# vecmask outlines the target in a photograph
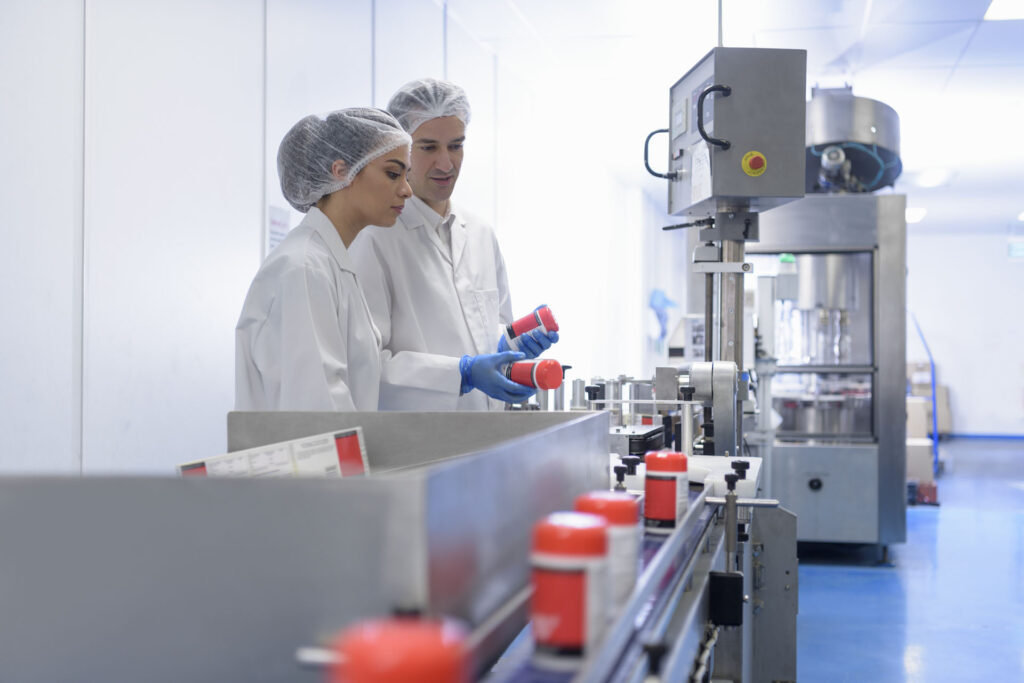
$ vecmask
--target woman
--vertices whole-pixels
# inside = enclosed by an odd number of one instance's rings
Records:
[[[287,132],[278,152],[278,171],[284,197],[306,217],[265,260],[251,285],[236,328],[236,410],[376,411],[381,380],[412,384],[435,391],[465,393],[501,372],[501,366],[524,356],[518,353],[448,359],[433,366],[430,372],[416,372],[418,354],[381,352],[381,336],[374,326],[347,249],[366,225],[393,226],[412,190],[406,180],[411,139],[391,115],[378,109],[353,108],[336,111],[323,118],[309,115]]]

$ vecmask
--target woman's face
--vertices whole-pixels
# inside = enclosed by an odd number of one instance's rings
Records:
[[[409,163],[409,146],[403,145],[373,160],[357,174],[350,186],[348,194],[352,205],[366,224],[388,227],[393,226],[402,210],[406,199],[412,196],[412,191],[406,177]]]

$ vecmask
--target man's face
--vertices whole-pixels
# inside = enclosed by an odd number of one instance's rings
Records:
[[[465,138],[465,126],[459,118],[452,116],[431,119],[419,126],[412,134],[413,142],[408,180],[415,194],[437,212],[443,215],[455,186],[463,158],[463,146]]]

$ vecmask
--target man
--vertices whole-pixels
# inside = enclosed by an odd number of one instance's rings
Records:
[[[408,181],[414,193],[393,228],[369,227],[351,244],[350,252],[385,350],[436,354],[438,364],[468,355],[492,354],[497,350],[503,327],[512,321],[512,310],[504,261],[492,228],[464,210],[453,207],[450,199],[460,172],[470,108],[465,92],[453,83],[424,78],[401,87],[391,99],[387,108],[413,138]],[[535,392],[507,380],[497,368],[485,373],[476,368],[473,383],[464,382],[461,395],[392,384],[385,378],[381,388],[380,407],[385,410],[475,410],[502,409],[505,402],[523,401]],[[557,334],[534,331],[523,336],[523,352],[532,359],[557,340]],[[425,370],[432,364],[428,358],[422,361]]]

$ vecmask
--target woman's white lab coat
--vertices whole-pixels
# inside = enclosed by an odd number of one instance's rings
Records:
[[[452,208],[451,249],[429,223],[439,217],[415,196],[406,202],[406,207],[393,228],[367,227],[351,245],[351,254],[375,322],[382,335],[383,348],[397,354],[417,352],[410,365],[419,364],[403,376],[391,375],[382,383],[380,403],[383,410],[448,411],[502,409],[505,404],[476,390],[464,395],[426,390],[407,379],[463,356],[496,352],[502,325],[511,322],[512,310],[505,266],[496,238],[490,226],[464,211]]]
[[[378,409],[379,386],[383,374],[457,395],[461,381],[457,361],[429,373],[417,372],[415,377],[406,377],[409,367],[418,365],[417,358],[382,352],[380,335],[372,319],[349,255],[332,222],[315,206],[267,258],[251,285],[236,328],[236,409],[254,411],[286,410],[305,411],[370,411]]]

